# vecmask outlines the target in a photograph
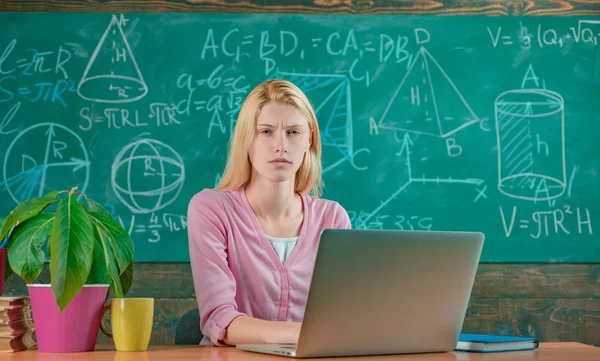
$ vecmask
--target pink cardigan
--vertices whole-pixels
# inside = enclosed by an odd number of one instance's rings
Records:
[[[204,337],[199,345],[211,345],[224,346],[223,340],[227,327],[236,316],[244,315],[265,320],[292,321],[298,322],[302,320],[321,230],[328,228],[352,228],[347,212],[336,202],[302,194],[304,217],[299,238],[295,247],[286,262],[282,264],[265,234],[246,197],[243,187],[234,191],[204,190],[196,194],[190,201],[187,213],[190,260],[192,273],[201,320],[200,327]]]

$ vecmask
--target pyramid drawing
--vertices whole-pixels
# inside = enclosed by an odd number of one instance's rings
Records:
[[[348,78],[344,75],[336,74],[301,74],[281,72],[276,72],[275,77],[287,80],[293,83],[301,89],[313,103],[316,115],[319,122],[322,142],[323,146],[336,149],[344,158],[351,160],[353,152],[352,137],[352,121],[350,87]]]
[[[83,99],[103,103],[120,103],[133,102],[140,99],[146,95],[148,90],[121,25],[121,21],[114,14],[110,23],[101,38],[88,63],[78,86],[78,93]]]
[[[474,113],[457,88],[439,64],[425,48],[421,48],[411,66],[392,97],[379,122],[379,128],[399,130],[420,134],[425,134],[445,138],[462,129],[479,121],[478,117]]]

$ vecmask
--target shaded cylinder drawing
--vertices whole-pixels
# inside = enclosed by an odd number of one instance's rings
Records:
[[[498,154],[498,188],[500,192],[510,197],[535,201],[552,199],[560,196],[564,193],[566,186],[566,177],[564,123],[564,100],[557,92],[540,89],[523,89],[504,92],[497,97],[495,103],[495,119]]]

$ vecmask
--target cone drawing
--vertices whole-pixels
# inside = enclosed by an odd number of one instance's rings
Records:
[[[83,99],[103,103],[123,103],[137,101],[146,95],[148,90],[121,25],[121,22],[114,14],[110,23],[100,40],[91,57],[78,86],[78,93]]]

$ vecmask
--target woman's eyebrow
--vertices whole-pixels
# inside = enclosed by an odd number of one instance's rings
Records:
[[[260,123],[256,125],[258,126],[265,127],[270,127],[272,128],[276,126],[274,126],[270,124],[262,123]],[[293,128],[300,127],[303,125],[301,124],[294,124],[292,125],[287,126],[284,128]]]

